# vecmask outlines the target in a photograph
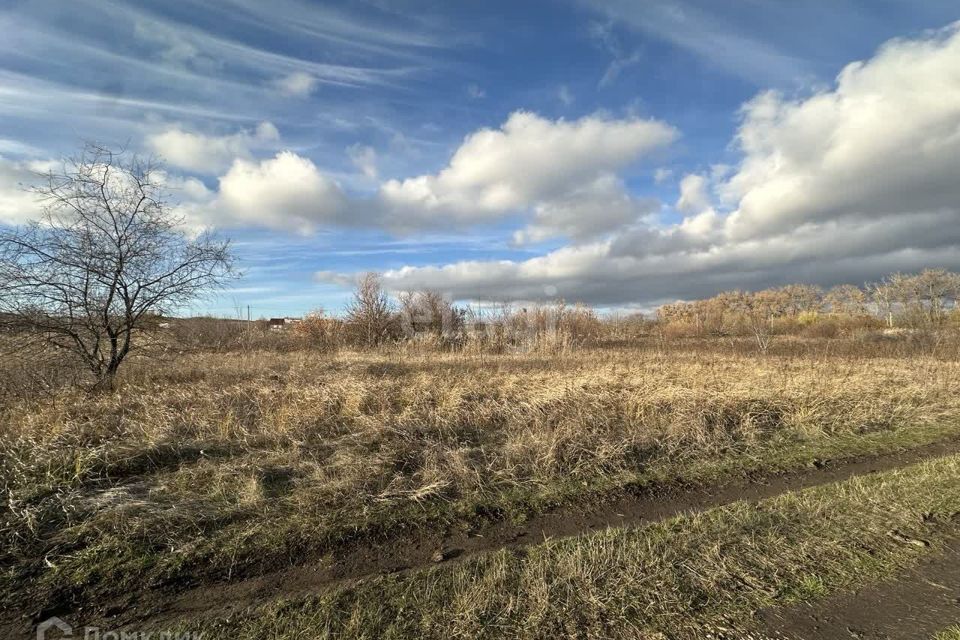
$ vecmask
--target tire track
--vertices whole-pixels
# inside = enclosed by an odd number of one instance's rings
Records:
[[[922,559],[918,565],[888,581],[866,585],[851,593],[837,594],[815,603],[762,611],[761,616],[770,637],[785,640],[928,640],[938,632],[960,621],[960,540],[954,538],[947,543],[944,551]]]
[[[648,487],[599,504],[566,506],[534,516],[523,523],[499,522],[474,531],[413,531],[410,535],[379,542],[359,541],[317,560],[230,582],[212,581],[178,591],[147,590],[73,614],[71,619],[86,618],[85,625],[105,621],[103,626],[139,628],[160,626],[197,617],[222,616],[276,599],[301,596],[385,574],[409,572],[444,563],[458,563],[478,554],[535,544],[550,539],[566,538],[612,527],[645,525],[685,513],[703,511],[741,500],[756,502],[789,492],[850,479],[857,476],[902,468],[933,458],[960,453],[960,438],[954,438],[903,451],[869,457],[817,462],[813,468],[778,474],[759,475],[713,487],[668,485]]]

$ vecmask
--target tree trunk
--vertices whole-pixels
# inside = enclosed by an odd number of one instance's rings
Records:
[[[91,390],[93,393],[104,393],[114,391],[117,371],[120,363],[119,361],[112,361],[97,375],[97,379]]]
[[[115,372],[105,372],[100,375],[95,383],[91,388],[91,392],[96,394],[99,393],[105,393],[113,391],[115,387]]]

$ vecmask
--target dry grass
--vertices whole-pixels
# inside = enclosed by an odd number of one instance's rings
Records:
[[[527,638],[647,638],[652,640],[710,638],[761,638],[766,634],[751,632],[753,612],[760,608],[814,600],[835,591],[886,577],[931,552],[956,533],[960,508],[960,456],[951,456],[905,469],[791,493],[753,505],[740,503],[639,528],[619,528],[516,550],[502,550],[453,566],[442,566],[400,576],[383,576],[321,594],[258,606],[218,619],[183,622],[184,630],[201,631],[209,638]],[[949,629],[939,637],[956,638]]]
[[[848,358],[821,349],[816,356],[743,355],[735,349],[653,348],[580,351],[565,356],[441,354],[404,350],[323,356],[307,351],[284,354],[265,352],[182,355],[173,364],[131,363],[118,393],[96,397],[68,389],[38,397],[8,397],[0,416],[0,478],[7,507],[0,514],[0,588],[6,601],[126,587],[125,576],[155,582],[198,574],[225,575],[331,547],[348,537],[382,535],[407,526],[430,526],[497,512],[503,517],[638,482],[685,480],[706,482],[744,470],[805,464],[817,451],[837,457],[912,444],[954,432],[960,404],[960,363],[929,356]]]
[[[934,636],[933,640],[960,640],[960,624],[956,624],[939,632]]]

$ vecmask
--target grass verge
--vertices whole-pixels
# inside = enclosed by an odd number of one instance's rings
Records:
[[[389,637],[483,638],[626,637],[699,638],[750,627],[751,614],[758,608],[820,598],[837,590],[889,576],[937,547],[957,531],[960,508],[960,456],[950,456],[903,469],[792,493],[754,505],[740,503],[635,529],[618,529],[475,558],[458,565],[376,578],[307,598],[255,607],[226,619],[206,621],[200,627],[206,638]]]
[[[141,529],[135,507],[106,529],[89,530],[83,526],[67,532],[80,548],[72,554],[65,554],[32,579],[12,566],[0,577],[0,592],[7,591],[9,606],[19,608],[25,593],[33,603],[44,602],[50,605],[90,602],[146,586],[185,582],[228,579],[296,563],[323,553],[335,553],[338,546],[353,541],[369,543],[413,529],[442,530],[448,527],[481,528],[486,521],[505,520],[520,522],[537,513],[581,504],[594,506],[628,491],[634,492],[680,485],[691,489],[715,487],[736,479],[801,471],[827,459],[836,465],[848,460],[907,451],[957,436],[960,430],[954,423],[900,428],[863,435],[844,434],[805,441],[772,441],[741,451],[692,460],[664,461],[650,467],[582,480],[574,478],[547,486],[522,485],[497,493],[456,501],[431,501],[402,505],[387,505],[322,526],[310,511],[297,513],[281,505],[257,512],[257,518],[211,522],[205,534],[199,526],[194,533],[199,540],[185,547],[161,544],[162,530],[150,537],[125,535],[125,531]],[[179,523],[175,516],[166,524],[172,529]]]

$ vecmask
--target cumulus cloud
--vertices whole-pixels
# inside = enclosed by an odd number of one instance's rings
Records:
[[[616,120],[598,116],[588,116],[572,121],[561,120],[551,121],[531,112],[519,111],[512,114],[500,129],[483,129],[468,136],[453,155],[448,166],[438,173],[384,183],[379,191],[383,204],[407,224],[417,225],[441,217],[446,221],[460,224],[493,220],[509,213],[563,196],[571,190],[632,164],[645,154],[669,144],[678,135],[675,129],[659,121],[634,118]]]
[[[208,202],[213,199],[215,193],[207,187],[205,183],[194,177],[187,177],[172,175],[162,170],[159,174],[159,178],[165,188],[179,201],[184,201],[192,203]]]
[[[219,178],[219,191],[212,206],[193,207],[196,216],[204,215],[214,224],[249,224],[307,232],[324,225],[369,226],[399,233],[497,222],[509,217],[532,218],[530,226],[516,236],[515,241],[525,243],[562,235],[580,242],[628,225],[659,207],[655,201],[629,196],[616,174],[649,153],[670,143],[677,135],[674,129],[658,121],[635,118],[619,119],[591,115],[574,121],[549,120],[528,112],[516,112],[498,129],[482,129],[466,137],[445,168],[437,173],[381,183],[375,193],[349,194],[308,159],[288,151],[257,163],[245,153],[249,139],[264,140],[276,137],[260,130],[217,139],[182,132],[150,139],[155,146],[176,150],[181,165],[189,159],[196,165],[212,166],[230,156],[235,157],[228,171]],[[377,155],[374,148],[356,143],[345,150],[354,165],[369,179],[378,178]],[[195,157],[203,151],[209,155],[201,161]],[[341,215],[349,206],[350,216]]]
[[[228,223],[293,230],[302,233],[309,233],[319,225],[342,222],[348,200],[338,184],[319,170],[312,161],[289,151],[282,151],[274,157],[257,162],[237,158],[224,176],[219,179],[219,192],[212,208],[213,214]]]
[[[708,250],[721,245],[722,218],[710,207],[698,213],[684,218],[679,224],[663,227],[645,224],[637,225],[615,236],[609,246],[609,256],[614,257],[633,257],[662,256]]]
[[[908,215],[945,209],[955,210],[960,202],[960,45],[957,24],[924,39],[890,41],[871,60],[849,64],[837,77],[835,87],[802,100],[789,100],[774,92],[763,93],[744,106],[742,123],[736,139],[745,157],[733,176],[721,188],[721,194],[737,208],[727,223],[731,237],[744,238],[781,233],[804,223],[843,218],[872,219],[889,214]]]
[[[906,220],[878,221],[854,228],[843,222],[831,222],[804,228],[801,232],[745,242],[711,245],[708,238],[697,247],[696,237],[677,237],[693,230],[637,228],[610,240],[567,247],[527,260],[463,261],[441,266],[407,267],[384,272],[384,283],[394,291],[433,287],[459,299],[495,301],[552,299],[558,297],[600,305],[649,304],[708,296],[725,289],[741,288],[752,289],[800,281],[830,285],[844,282],[863,283],[895,270],[911,271],[934,265],[960,269],[960,216],[953,214],[930,214],[923,219],[922,233],[917,233],[914,222]],[[318,274],[319,279],[333,281],[331,274]],[[847,238],[842,244],[835,241],[837,236]]]
[[[680,180],[680,196],[675,206],[678,211],[690,214],[697,214],[705,211],[711,207],[711,199],[708,192],[709,184],[707,178],[701,175],[693,174],[687,174]]]
[[[605,175],[560,197],[535,205],[532,223],[525,228],[514,233],[513,240],[515,244],[529,244],[560,236],[579,242],[607,234],[636,222],[641,218],[659,211],[661,202],[652,198],[637,198],[627,193],[621,181],[612,175]]]
[[[307,97],[313,93],[319,83],[318,79],[312,74],[300,71],[289,74],[277,79],[274,84],[277,89],[285,96],[290,97]]]
[[[233,134],[222,136],[212,136],[185,130],[177,125],[146,137],[147,146],[162,157],[167,164],[191,171],[211,174],[229,167],[235,158],[250,158],[252,148],[268,146],[279,141],[279,132],[272,123],[266,121],[261,123],[253,130],[242,130]]]
[[[745,105],[736,140],[743,157],[735,167],[714,166],[709,175],[685,175],[675,208],[686,216],[673,225],[645,219],[601,240],[576,244],[527,260],[467,261],[442,266],[397,268],[383,275],[386,285],[397,290],[432,286],[461,299],[526,300],[558,296],[600,304],[648,303],[705,296],[729,288],[757,288],[798,281],[821,283],[863,282],[895,270],[915,270],[932,266],[960,269],[960,120],[960,34],[957,25],[915,40],[895,40],[882,47],[873,58],[846,66],[832,88],[799,100],[764,92]],[[720,197],[719,205],[711,200],[712,192]]]

